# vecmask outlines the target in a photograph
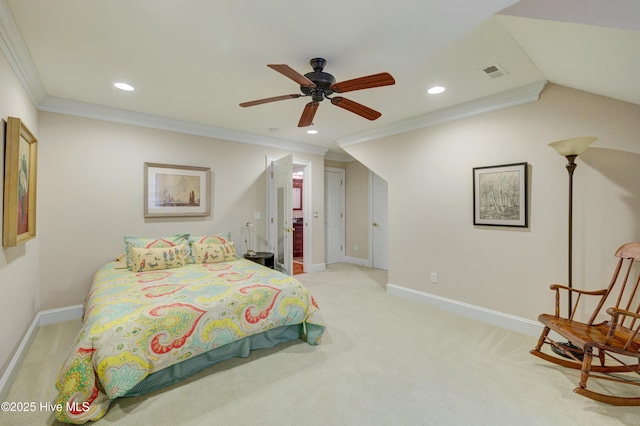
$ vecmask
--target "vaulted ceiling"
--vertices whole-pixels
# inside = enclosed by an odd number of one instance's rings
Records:
[[[518,2],[511,0],[399,0],[384,3],[361,0],[288,1],[124,0],[95,1],[79,0],[0,0],[0,46],[40,109],[223,138],[319,152],[341,153],[340,145],[414,128],[454,117],[535,99],[546,81],[640,104],[640,2],[633,0],[525,0]],[[391,73],[397,84],[351,92],[340,95],[383,113],[375,122],[324,101],[320,104],[312,126],[300,128],[297,124],[309,97],[290,99],[244,108],[238,105],[244,101],[300,93],[299,84],[270,68],[266,64],[286,64],[301,74],[312,71],[309,60],[320,56],[328,61],[324,70],[342,81],[381,72]],[[119,91],[112,84],[125,81],[136,88],[132,92]],[[425,90],[439,84],[447,89],[440,95],[428,95]],[[314,136],[305,133],[310,127],[318,131]]]

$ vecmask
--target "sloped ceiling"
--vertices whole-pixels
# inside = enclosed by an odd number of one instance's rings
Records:
[[[39,109],[47,110],[253,143],[339,155],[341,146],[487,110],[535,100],[547,81],[639,104],[638,76],[640,72],[640,2],[629,0],[567,0],[560,2],[549,0],[489,0],[481,2],[466,0],[399,0],[375,5],[365,0],[327,0],[323,2],[274,0],[269,2],[181,0],[120,0],[98,1],[74,0],[0,0],[0,45]],[[287,64],[302,74],[311,71],[308,60],[321,56],[328,61],[325,70],[341,81],[385,71],[394,75],[396,85],[353,92],[342,95],[383,113],[379,119],[372,122],[322,101],[312,127],[319,133],[311,136],[296,125],[308,98],[299,98],[241,109],[240,102],[299,92],[297,84],[271,69],[265,64]],[[501,78],[491,78],[482,70],[495,64],[505,72]],[[117,81],[129,82],[137,90],[123,93],[112,86]],[[448,89],[441,95],[427,95],[425,90],[436,84]]]

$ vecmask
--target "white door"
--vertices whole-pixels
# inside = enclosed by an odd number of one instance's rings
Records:
[[[379,269],[388,270],[388,185],[386,181],[371,171],[372,176],[371,191],[371,210],[372,214],[371,233],[371,250],[372,266]]]
[[[325,248],[326,252],[325,261],[328,264],[340,262],[344,261],[344,248],[345,234],[344,236],[345,220],[344,216],[345,206],[344,177],[344,169],[330,168],[325,168]]]
[[[275,208],[271,221],[275,224],[274,264],[277,269],[288,275],[292,275],[293,267],[293,240],[292,203],[293,181],[292,177],[293,169],[293,157],[289,155],[273,162],[271,168],[273,181]]]

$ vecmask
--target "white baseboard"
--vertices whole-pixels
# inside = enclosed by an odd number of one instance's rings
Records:
[[[326,270],[326,264],[324,263],[320,263],[318,264],[314,264],[312,265],[310,270],[304,272],[321,272]]]
[[[67,321],[82,318],[83,314],[83,305],[77,305],[68,307],[38,312],[22,340],[7,369],[0,380],[0,401],[5,401],[11,385],[25,356],[27,351],[33,340],[39,327]]]
[[[356,258],[355,257],[345,256],[343,260],[346,263],[348,263],[366,267],[371,267],[371,264],[369,260]]]
[[[387,293],[393,295],[434,306],[440,309],[474,319],[506,329],[535,337],[539,336],[542,330],[543,326],[538,322],[492,310],[446,298],[422,292],[412,289],[388,283],[386,287]]]

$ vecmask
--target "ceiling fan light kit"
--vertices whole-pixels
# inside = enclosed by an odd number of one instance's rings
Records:
[[[341,93],[396,84],[391,74],[385,72],[362,77],[337,83],[334,76],[323,71],[327,61],[322,58],[314,58],[309,62],[314,71],[302,75],[285,64],[271,64],[267,66],[289,78],[299,84],[302,94],[293,94],[283,95],[251,101],[241,103],[240,107],[248,107],[277,101],[302,97],[311,97],[311,102],[307,103],[299,120],[298,127],[305,127],[313,124],[313,120],[320,102],[327,98],[333,104],[369,120],[375,120],[380,117],[381,113],[361,104],[343,97],[329,97],[335,93]]]

